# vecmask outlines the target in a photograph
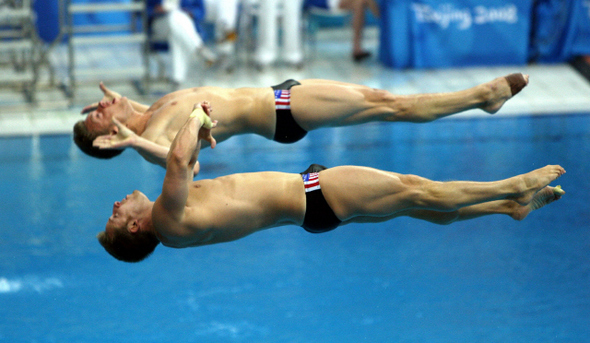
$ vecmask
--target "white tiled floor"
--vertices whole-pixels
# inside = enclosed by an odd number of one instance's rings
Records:
[[[497,115],[534,115],[590,111],[590,83],[568,64],[545,65],[483,67],[437,70],[395,70],[382,66],[375,57],[361,64],[354,64],[350,58],[350,32],[341,30],[324,30],[318,34],[318,42],[314,51],[307,47],[307,57],[303,68],[299,69],[279,63],[260,71],[249,65],[249,53],[240,53],[238,67],[231,75],[214,68],[207,69],[196,60],[189,82],[181,87],[205,85],[225,87],[238,87],[245,86],[264,87],[281,82],[286,79],[322,78],[362,84],[400,94],[442,92],[464,89],[512,72],[523,72],[530,75],[530,85],[505,105]],[[42,80],[37,93],[37,106],[26,106],[21,94],[9,89],[0,89],[0,136],[42,134],[69,134],[73,125],[80,117],[78,113],[83,106],[100,98],[101,94],[97,86],[99,80],[91,80],[77,88],[76,98],[70,103],[56,85],[52,86]],[[81,64],[106,63],[141,63],[137,48],[110,50],[106,47],[98,51],[80,51],[77,57]],[[168,89],[161,84],[153,87],[151,95],[141,96],[131,83],[108,83],[109,75],[105,75],[106,84],[123,94],[149,104]],[[66,61],[65,47],[59,47],[52,52],[50,59],[56,70],[58,83],[65,79]],[[366,32],[367,46],[373,51],[377,51],[378,33],[371,29]],[[481,111],[473,110],[453,117],[484,115]]]

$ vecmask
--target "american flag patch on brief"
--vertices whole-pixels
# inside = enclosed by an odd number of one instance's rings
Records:
[[[275,109],[280,110],[290,110],[290,90],[274,90],[275,98]]]
[[[319,173],[317,172],[313,172],[315,173],[310,173],[302,175],[302,178],[304,183],[305,191],[309,192],[320,189],[321,188],[319,182]]]

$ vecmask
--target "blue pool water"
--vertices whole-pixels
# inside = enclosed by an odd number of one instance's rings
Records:
[[[590,118],[589,114],[443,120],[427,124],[377,124],[315,131],[294,145],[282,145],[252,136],[235,137],[201,154],[202,179],[231,173],[268,170],[300,172],[313,162],[331,166],[347,164],[363,165],[442,180],[463,179],[489,181],[516,175],[549,164],[561,164],[568,171],[558,182],[567,192],[563,199],[531,214],[525,221],[517,222],[505,216],[490,216],[441,227],[405,217],[383,224],[349,225],[321,235],[312,235],[293,225],[268,230],[231,243],[181,250],[158,247],[152,256],[140,264],[124,264],[107,255],[94,237],[104,227],[114,202],[137,188],[153,199],[160,193],[164,170],[145,162],[132,150],[110,161],[92,159],[79,152],[68,136],[0,138],[0,190],[2,205],[0,212],[0,342],[438,342],[588,342],[590,338],[590,243],[588,195],[590,191]]]

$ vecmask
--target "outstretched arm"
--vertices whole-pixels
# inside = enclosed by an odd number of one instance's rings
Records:
[[[169,148],[148,140],[138,135],[123,124],[113,117],[112,120],[115,126],[111,133],[97,137],[93,142],[93,146],[102,149],[124,149],[131,146],[134,149],[149,162],[159,165],[165,168],[166,166],[166,160],[169,150]]]
[[[115,126],[111,133],[97,137],[93,142],[93,146],[102,149],[123,149],[130,147],[136,150],[146,161],[166,168],[167,157],[170,149],[166,146],[161,145],[146,139],[138,135],[123,124],[113,117],[112,120]],[[194,175],[197,175],[199,171],[199,165],[197,161],[194,168]]]
[[[99,87],[103,93],[103,98],[100,100],[110,102],[114,99],[123,97],[120,94],[108,88],[100,81]],[[139,112],[144,113],[148,110],[149,106],[142,104],[130,99],[128,99],[131,105],[134,110]],[[82,109],[81,114],[86,114],[97,109],[98,107],[98,102],[86,106]]]
[[[177,134],[171,146],[167,157],[166,170],[163,186],[162,193],[156,202],[157,206],[165,213],[167,217],[177,222],[181,220],[188,196],[189,184],[193,178],[193,173],[200,149],[200,140],[203,139],[209,141],[213,149],[215,146],[215,140],[211,134],[211,130],[216,124],[209,117],[210,108],[208,102],[195,105],[195,108],[184,125]]]

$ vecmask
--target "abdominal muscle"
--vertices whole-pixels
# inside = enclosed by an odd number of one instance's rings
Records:
[[[144,132],[139,134],[144,138],[162,145],[170,146],[176,135],[187,119],[196,104],[207,101],[211,104],[211,118],[218,121],[217,127],[213,129],[212,133],[217,142],[221,142],[235,135],[249,133],[257,134],[270,139],[274,136],[275,121],[274,98],[271,88],[247,88],[229,89],[214,87],[199,87],[176,92],[167,98],[166,102],[153,112]],[[209,143],[203,142],[205,148]]]
[[[191,186],[184,219],[184,225],[190,233],[200,237],[194,245],[217,243],[234,240],[263,229],[285,225],[301,225],[305,212],[305,196],[301,177],[297,174],[292,174],[273,172],[236,174],[211,180],[196,181]]]

